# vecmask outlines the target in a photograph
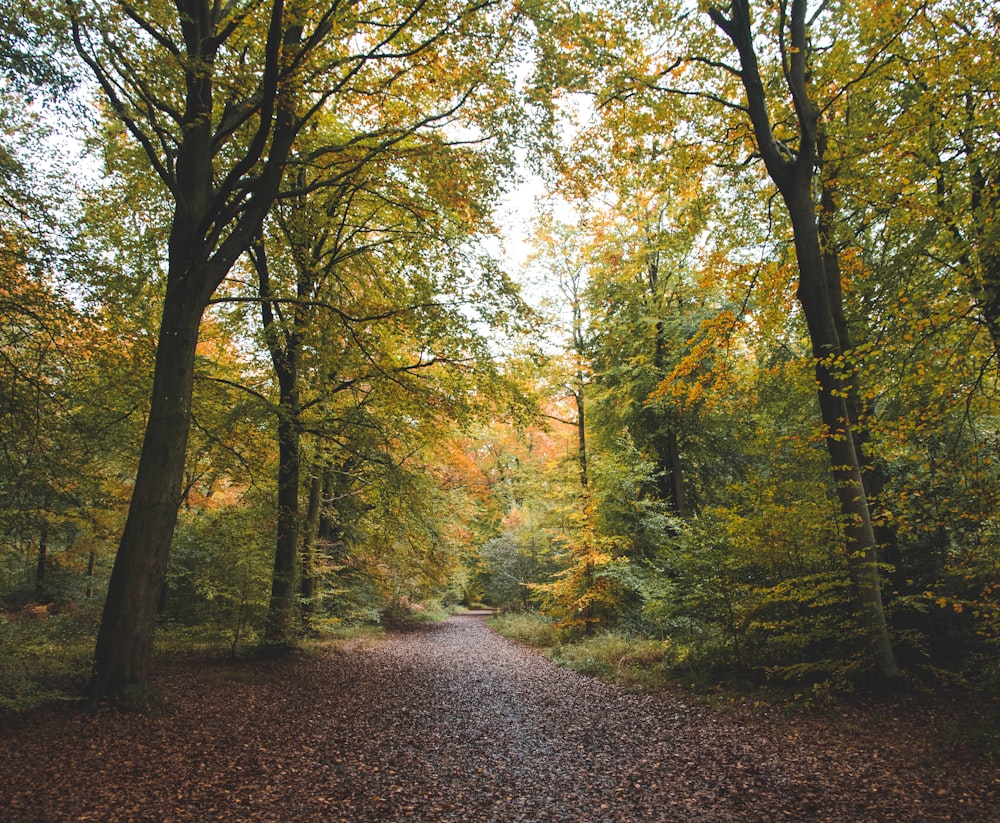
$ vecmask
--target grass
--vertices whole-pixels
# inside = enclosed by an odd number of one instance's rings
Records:
[[[327,620],[318,626],[314,636],[300,641],[300,646],[307,652],[338,651],[349,647],[367,646],[385,635],[385,628],[381,625],[370,623],[345,623],[333,620]]]
[[[632,637],[614,632],[604,632],[559,647],[552,656],[555,662],[580,673],[589,675],[605,681],[615,683],[631,691],[642,692],[657,692],[674,685],[666,658],[668,644],[664,641]]]
[[[542,650],[560,666],[619,685],[631,691],[644,692],[656,692],[675,685],[668,663],[669,642],[629,636],[621,633],[609,631],[568,641],[555,623],[536,613],[510,613],[491,618],[490,625],[499,633],[516,641]]]
[[[391,602],[384,608],[381,616],[382,622],[388,625],[398,624],[415,624],[431,622],[439,622],[445,620],[462,607],[447,607],[438,600],[431,600],[420,602],[414,602],[404,599]]]
[[[87,615],[55,614],[42,619],[0,620],[0,709],[21,710],[56,701],[69,701],[78,699],[90,673],[97,623]]]
[[[489,624],[500,634],[523,644],[542,649],[552,649],[559,646],[561,642],[560,631],[556,625],[540,614],[530,613],[513,613],[499,614],[489,619]]]
[[[1000,705],[995,703],[984,708],[978,722],[974,723],[964,720],[956,721],[950,728],[945,742],[951,746],[967,749],[987,757],[992,761],[1000,760]]]
[[[80,610],[73,614],[51,614],[42,619],[26,618],[11,620],[0,615],[0,710],[21,711],[56,702],[72,702],[80,699],[91,672],[99,613]],[[155,653],[158,657],[251,658],[261,653],[257,633],[246,631],[237,650],[226,631],[216,625],[183,626],[178,624],[168,624],[156,628]],[[335,650],[343,645],[372,642],[385,633],[382,626],[371,624],[346,624],[332,620],[320,621],[315,637],[304,639],[295,646],[305,652]]]

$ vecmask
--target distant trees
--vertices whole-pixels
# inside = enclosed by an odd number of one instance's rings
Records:
[[[940,638],[962,634],[966,651],[993,649],[995,610],[990,586],[957,584],[957,568],[982,568],[994,517],[992,359],[988,236],[969,246],[992,174],[983,171],[981,91],[989,69],[961,69],[943,54],[956,54],[972,67],[995,37],[996,17],[986,13],[966,22],[946,4],[831,5],[795,2],[715,4],[699,13],[665,4],[597,4],[556,14],[549,31],[554,40],[535,76],[540,88],[560,97],[571,128],[551,145],[565,194],[581,212],[576,243],[585,247],[589,325],[588,465],[618,468],[590,484],[597,499],[630,477],[640,518],[589,520],[604,545],[618,545],[607,573],[622,585],[603,621],[669,635],[693,656],[722,648],[740,672],[809,679],[861,654],[883,681],[897,677],[896,650],[909,665],[949,659]],[[655,531],[664,506],[682,517]],[[555,553],[561,525],[543,526]],[[860,627],[869,644],[862,654],[854,626]]]
[[[40,9],[28,15],[6,3],[0,31],[0,247],[0,522],[4,538],[0,555],[3,585],[45,601],[68,595],[83,596],[90,589],[85,583],[76,588],[70,582],[93,563],[93,536],[105,527],[102,508],[115,491],[116,478],[104,475],[101,456],[117,448],[107,424],[120,410],[85,402],[95,364],[118,364],[121,351],[113,341],[103,341],[98,326],[78,307],[64,272],[69,263],[66,240],[73,208],[61,158],[45,155],[53,129],[45,108],[58,104],[72,88],[72,76],[58,57],[59,39]]]
[[[486,197],[492,184],[482,169],[483,156],[435,135],[413,135],[355,174],[276,211],[268,232],[250,251],[260,293],[263,339],[270,354],[278,390],[277,424],[279,453],[278,532],[269,634],[275,642],[290,639],[301,517],[299,502],[302,469],[323,475],[325,462],[336,460],[345,440],[351,442],[354,427],[372,423],[374,410],[403,401],[415,431],[434,421],[471,414],[465,400],[444,398],[471,380],[470,370],[479,371],[477,382],[486,392],[492,364],[458,307],[490,324],[490,314],[517,308],[516,292],[498,276],[493,290],[471,302],[466,295],[470,271],[488,272],[489,262],[475,260],[476,235],[488,229]],[[454,187],[439,191],[434,172],[447,161]],[[392,394],[400,390],[426,402],[421,409]],[[316,456],[311,466],[305,464],[305,442]],[[390,429],[374,437],[396,440],[400,435]]]

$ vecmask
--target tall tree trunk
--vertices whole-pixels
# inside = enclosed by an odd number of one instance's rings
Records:
[[[277,535],[272,576],[272,584],[268,616],[264,638],[271,643],[287,643],[292,639],[294,618],[296,563],[299,545],[299,439],[298,421],[292,417],[286,418],[284,403],[279,414],[278,433],[279,449]]]
[[[577,408],[577,418],[576,425],[577,429],[579,474],[581,485],[586,490],[589,484],[586,433],[585,402],[582,374],[578,381],[578,388],[573,392]]]
[[[823,256],[823,266],[831,309],[841,351],[845,354],[852,352],[856,345],[848,323],[844,305],[842,278],[835,228],[838,209],[835,185],[831,182],[839,178],[838,169],[828,167],[822,159],[825,149],[825,139],[821,138],[817,147],[823,171],[822,190],[817,224]],[[848,372],[844,381],[847,385],[847,401],[850,418],[855,424],[852,429],[856,451],[861,465],[863,482],[869,507],[886,505],[883,495],[887,478],[885,463],[873,453],[871,431],[862,421],[868,412],[862,400],[858,374],[853,363],[847,362],[844,367]],[[907,576],[903,567],[896,527],[885,518],[874,518],[873,533],[881,554],[891,566],[890,575],[895,588],[900,591],[905,590]]]
[[[44,597],[47,579],[48,554],[50,527],[48,519],[43,517],[40,524],[36,569],[35,590],[35,598],[40,601]]]
[[[659,484],[662,498],[667,501],[672,512],[679,518],[686,518],[688,514],[687,502],[678,439],[674,429],[670,428],[664,433],[659,434],[654,438],[655,447],[659,456],[661,471]]]
[[[268,616],[265,631],[265,641],[272,643],[288,643],[293,639],[296,565],[299,549],[299,511],[301,411],[299,381],[301,306],[296,308],[291,324],[287,329],[276,319],[280,304],[274,302],[267,252],[264,242],[258,242],[250,253],[258,276],[263,330],[277,381],[279,394],[277,433],[279,452],[277,506],[277,531]],[[305,283],[299,282],[299,295],[305,290]]]
[[[323,469],[317,466],[310,482],[308,504],[303,533],[300,562],[299,591],[302,603],[301,607],[303,628],[308,633],[313,631],[313,618],[316,611],[315,604],[316,591],[315,570],[315,557],[323,500]]]
[[[842,364],[837,361],[842,352],[831,307],[811,199],[807,189],[805,202],[796,201],[792,220],[799,271],[798,298],[806,317],[814,357],[820,408],[826,431],[826,442],[843,520],[845,551],[877,671],[884,678],[895,678],[898,674],[884,613],[876,543],[859,456],[855,444],[856,423],[849,410],[847,385],[841,377]]]
[[[96,646],[90,693],[92,700],[108,697],[123,702],[145,702],[149,700],[148,670],[156,611],[165,576],[168,556],[181,495],[189,427],[195,356],[199,326],[208,295],[200,297],[188,293],[187,278],[174,277],[167,290],[159,335],[150,410],[131,502],[111,577]]]
[[[94,548],[91,548],[88,554],[88,561],[86,575],[85,599],[89,601],[93,595],[93,586],[94,572],[96,560],[96,552]]]
[[[215,107],[216,58],[220,49],[239,27],[226,8],[209,0],[178,0],[174,9],[182,46],[166,43],[167,35],[149,41],[164,48],[164,58],[183,67],[185,87],[174,89],[179,109],[170,109],[166,97],[158,97],[114,41],[87,29],[100,24],[69,4],[73,42],[80,57],[88,64],[114,112],[145,154],[173,198],[174,208],[169,241],[167,285],[158,339],[152,397],[131,503],[114,565],[97,640],[90,698],[145,702],[150,698],[148,676],[155,614],[163,584],[180,499],[189,431],[196,347],[201,318],[215,290],[237,260],[250,247],[278,195],[294,141],[302,125],[296,116],[295,67],[302,43],[303,25],[286,19],[284,0],[272,0],[258,66],[260,87],[244,101],[227,100],[224,112]],[[233,144],[239,119],[224,128],[223,120],[247,103],[249,139],[242,147]],[[162,24],[141,20],[141,10],[130,7],[129,15],[148,33]],[[178,124],[176,135],[163,130],[169,121]],[[315,48],[324,37],[309,41]]]
[[[884,613],[875,538],[854,434],[855,424],[847,400],[847,384],[841,378],[842,364],[838,361],[843,352],[825,268],[813,195],[813,185],[821,137],[818,114],[809,95],[807,64],[809,49],[806,0],[780,0],[781,50],[786,83],[793,102],[798,128],[798,146],[792,149],[779,142],[772,131],[768,97],[760,74],[751,22],[749,0],[735,0],[728,5],[728,14],[716,6],[709,9],[710,18],[724,31],[738,51],[749,116],[754,136],[768,173],[782,197],[790,217],[799,273],[797,296],[805,314],[814,357],[820,409],[826,430],[826,443],[843,521],[846,561],[852,577],[876,672],[884,680],[896,679],[898,672]]]
[[[686,518],[689,514],[676,424],[672,414],[648,408],[649,427],[652,432],[651,443],[656,454],[659,471],[657,486],[660,498],[668,503],[672,512],[679,518]],[[653,365],[658,380],[664,377],[667,348],[663,321],[656,321],[654,332],[654,342]],[[647,275],[652,297],[658,297],[658,265],[649,262]]]

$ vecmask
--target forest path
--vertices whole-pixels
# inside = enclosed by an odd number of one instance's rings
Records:
[[[935,747],[923,732],[934,729],[936,717],[912,717],[912,706],[815,714],[742,706],[725,714],[672,697],[639,697],[555,667],[538,654],[498,637],[474,614],[389,635],[384,640],[346,644],[328,653],[267,661],[170,663],[156,680],[168,701],[164,709],[144,714],[39,711],[9,719],[0,730],[0,820],[12,823],[35,821],[407,821],[752,821],[873,821],[998,820],[999,777],[986,760]]]

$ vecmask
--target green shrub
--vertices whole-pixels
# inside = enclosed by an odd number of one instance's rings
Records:
[[[617,632],[606,632],[577,642],[561,646],[553,657],[557,663],[578,672],[616,683],[630,690],[647,692],[662,689],[670,683],[670,674],[666,661],[669,641],[632,637]]]
[[[34,613],[0,619],[0,708],[21,710],[52,701],[77,699],[85,685],[90,670],[96,633],[96,611],[50,614],[41,606]]]
[[[433,599],[421,602],[412,602],[404,597],[392,601],[384,607],[381,616],[381,622],[389,624],[432,622],[438,622],[446,619],[451,615],[451,611],[442,604],[440,600]]]
[[[547,618],[537,613],[529,612],[522,613],[506,613],[492,617],[489,622],[492,628],[504,636],[533,647],[542,648],[552,648],[558,646],[561,641],[561,633],[557,626]]]
[[[239,646],[253,645],[264,622],[268,604],[274,548],[265,513],[244,501],[241,505],[198,512],[182,512],[172,546],[167,576],[167,609],[161,620],[191,628],[194,637],[202,637],[204,628],[224,642],[234,654]]]

